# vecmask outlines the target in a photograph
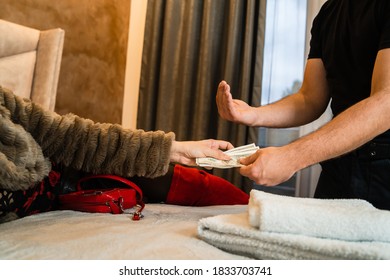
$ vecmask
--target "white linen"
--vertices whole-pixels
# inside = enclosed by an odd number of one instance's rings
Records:
[[[303,259],[307,260],[336,259],[364,260],[377,259],[385,259],[390,260],[390,243],[374,242],[355,242],[332,239],[328,239],[292,234],[264,232],[253,227],[249,224],[248,213],[218,215],[201,219],[198,226],[198,234],[203,240],[216,247],[231,253],[257,259],[272,260],[296,260]]]
[[[321,199],[292,197],[277,195],[256,190],[251,190],[248,210],[250,224],[262,231],[284,233],[299,234],[316,237],[346,240],[353,241],[377,241],[390,242],[390,211],[384,210],[379,210],[366,201],[355,199]]]
[[[369,241],[359,241],[343,240],[338,237],[344,235],[343,231],[350,232],[349,225],[355,230],[361,230],[360,234],[354,233],[354,239],[374,239],[370,229],[361,228],[356,221],[348,222],[348,210],[342,206],[343,202],[330,201],[329,208],[347,212],[339,214],[343,217],[340,223],[338,213],[321,208],[317,209],[315,200],[310,200],[299,210],[294,209],[294,203],[296,208],[301,207],[302,198],[278,197],[272,194],[261,195],[261,200],[253,189],[247,211],[234,214],[224,214],[203,218],[198,223],[198,233],[201,238],[211,244],[228,252],[258,259],[390,259],[390,243],[381,241],[388,229],[381,228],[381,226],[375,224],[375,220],[369,221],[364,220],[360,222],[367,226],[373,226],[376,230],[380,229],[384,232],[375,235],[381,240]],[[355,206],[370,212],[374,210],[371,205],[364,202],[354,200],[344,203],[356,211]],[[312,219],[316,216],[318,220],[323,219],[327,221],[332,220],[325,215],[331,215],[336,222],[330,226],[333,230],[327,231],[327,223],[317,223]],[[334,238],[327,238],[312,236],[305,233],[322,234],[319,224],[323,227],[325,234]],[[356,213],[352,210],[351,219],[359,219]],[[366,218],[374,219],[376,215],[362,215]],[[321,207],[326,205],[326,201],[317,201]],[[386,222],[380,214],[377,222]],[[275,232],[276,230],[281,231],[281,228],[287,232]],[[319,227],[313,230],[309,227]],[[340,228],[336,231],[337,223]],[[292,217],[295,213],[299,217]],[[300,219],[304,221],[300,225]],[[297,227],[293,228],[295,223]]]
[[[107,259],[116,260],[120,259],[155,260],[163,259],[167,260],[180,259],[247,259],[244,257],[225,252],[197,238],[197,224],[199,219],[224,213],[238,213],[246,210],[247,205],[227,206],[189,207],[160,204],[147,204],[144,210],[145,217],[139,221],[132,221],[129,215],[94,214],[70,211],[56,211],[38,214],[0,225],[0,259],[35,259],[39,260],[54,259],[71,259],[76,260],[83,259],[96,260]]]

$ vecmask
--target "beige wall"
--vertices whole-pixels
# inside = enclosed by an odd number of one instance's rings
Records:
[[[1,0],[0,18],[41,30],[59,27],[65,30],[65,37],[64,50],[59,78],[56,111],[61,114],[71,112],[98,122],[104,122],[121,123],[126,64],[127,45],[130,5],[130,0],[63,0],[59,1],[45,0]]]
[[[137,121],[138,103],[139,90],[141,70],[145,23],[147,8],[147,0],[131,0],[128,42],[126,71],[125,82],[125,88],[122,118],[122,125],[127,128],[135,129]]]

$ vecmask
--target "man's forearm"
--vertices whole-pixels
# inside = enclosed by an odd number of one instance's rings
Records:
[[[325,111],[328,101],[324,101],[322,106],[313,106],[302,93],[296,93],[286,97],[276,102],[256,108],[258,118],[253,126],[275,128],[282,128],[295,127],[309,123],[317,119]]]
[[[296,169],[298,170],[319,162],[342,155],[359,147],[376,136],[390,129],[390,93],[382,92],[368,98],[351,107],[318,130],[288,145],[289,151],[293,151],[296,156]]]
[[[256,108],[258,117],[256,121],[256,126],[272,127],[276,128],[295,127],[309,123],[319,118],[326,109],[330,99],[326,78],[326,74],[324,66],[321,59],[308,59],[305,69],[303,84],[297,93],[288,96],[274,103],[262,107]]]

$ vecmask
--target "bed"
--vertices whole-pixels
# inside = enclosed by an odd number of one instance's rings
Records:
[[[117,214],[88,213],[66,210],[53,211],[34,215],[0,225],[0,259],[13,260],[196,260],[248,260],[253,259],[272,260],[325,259],[336,260],[340,259],[363,260],[390,259],[390,211],[377,209],[364,200],[322,200],[310,198],[299,198],[276,195],[252,189],[248,205],[224,205],[200,207],[181,206],[165,204],[146,204],[141,221],[133,221],[131,213]]]
[[[197,234],[198,221],[203,218],[221,214],[231,214],[243,212],[247,206],[243,205],[195,207],[190,207],[162,204],[147,204],[143,212],[145,217],[139,221],[132,221],[129,214],[100,214],[71,211],[55,211],[38,214],[0,225],[0,259],[17,260],[33,259],[38,260],[125,260],[133,259],[140,260],[187,260],[196,259],[200,260],[209,259],[248,259],[245,257],[229,253],[219,249],[201,240]]]
[[[145,217],[139,221],[132,221],[129,214],[95,214],[72,211],[54,211],[34,215],[0,225],[0,259],[7,260],[185,260],[230,260],[271,259],[390,259],[390,217],[390,213],[378,213],[368,207],[364,214],[370,215],[365,219],[360,216],[350,220],[362,221],[376,221],[370,217],[381,215],[381,222],[365,227],[370,230],[378,224],[382,227],[377,231],[387,238],[364,240],[343,240],[320,236],[310,236],[299,234],[264,232],[249,226],[247,217],[249,205],[227,205],[200,207],[190,207],[162,204],[147,204],[143,212]],[[26,72],[35,72],[27,80],[24,76],[10,75],[0,75],[0,82],[18,93],[18,87],[13,89],[12,85],[20,86],[19,80],[28,81],[22,88],[26,90],[18,94],[29,98],[50,110],[54,109],[60,59],[62,51],[64,32],[59,29],[49,30],[42,35],[41,31],[20,26],[0,20],[0,34],[9,40],[0,47],[0,73],[7,73],[17,65],[21,65],[8,57],[19,59],[19,52],[23,57],[28,52],[32,57],[32,68]],[[294,199],[294,203],[282,201],[278,198],[270,197],[270,214],[281,213],[275,220],[286,221],[295,221],[294,226],[308,219],[302,219],[307,214],[313,213],[317,219],[313,206],[298,213],[296,202],[302,205],[301,200]],[[34,60],[42,52],[38,47],[44,45],[52,48],[50,58],[43,60],[50,64],[42,65]],[[40,85],[38,81],[41,76],[41,69],[52,69],[50,77],[43,75],[50,85],[41,85],[37,91],[32,85]],[[337,213],[329,213],[330,221],[337,215],[349,212],[337,211]],[[327,232],[329,224],[325,222],[325,231],[323,227],[319,232]],[[326,205],[325,211],[334,209],[333,205]],[[313,223],[304,228],[315,228]],[[17,45],[17,54],[8,51],[14,50]],[[351,232],[352,227],[348,227],[346,232]],[[44,43],[40,41],[45,38],[49,40]],[[292,205],[292,209],[286,209],[287,205]],[[23,73],[17,69],[13,73]],[[320,208],[321,215],[325,212]],[[341,228],[336,224],[335,228]]]
[[[242,211],[245,206],[186,207],[160,204],[148,204],[144,211],[145,218],[136,222],[131,220],[128,215],[94,214],[70,211],[56,211],[33,215],[22,219],[0,225],[0,259],[20,260],[33,259],[45,260],[50,259],[214,259],[246,259],[243,257],[228,253],[214,247],[201,240],[197,236],[197,225],[200,218],[211,216],[223,213],[233,213]],[[2,20],[0,20],[0,33],[2,40],[0,47],[0,85],[12,90],[18,95],[29,98],[49,110],[54,110],[64,38],[64,30],[57,28],[43,31]]]
[[[56,211],[38,214],[0,225],[0,259],[16,260],[83,259],[97,260],[102,259],[246,259],[238,255],[231,254],[212,246],[198,238],[197,233],[198,219],[220,214],[241,212],[246,206],[188,207],[160,204],[147,204],[144,213],[145,217],[139,221],[132,221],[129,215],[94,214],[71,211]],[[0,84],[13,91],[20,96],[29,98],[49,110],[54,110],[64,39],[64,30],[57,28],[43,31],[2,20],[0,20],[0,33],[2,40],[0,47]]]

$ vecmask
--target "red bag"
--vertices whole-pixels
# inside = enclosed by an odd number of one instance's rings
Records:
[[[123,213],[125,209],[136,207],[136,210],[133,214],[132,220],[139,220],[142,216],[141,212],[144,207],[142,190],[134,183],[122,177],[114,175],[89,175],[91,176],[84,177],[77,182],[77,190],[71,193],[59,195],[59,208],[63,210],[72,210],[95,213],[106,213],[119,214]],[[102,184],[96,179],[109,181],[108,187],[95,187],[94,189],[94,184],[98,186]]]

